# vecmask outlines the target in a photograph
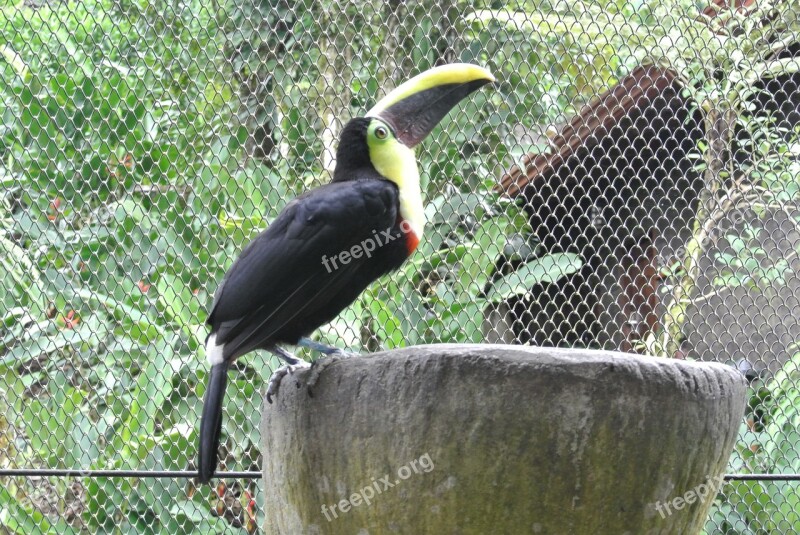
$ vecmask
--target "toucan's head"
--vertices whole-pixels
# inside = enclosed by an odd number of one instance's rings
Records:
[[[333,181],[342,181],[355,178],[353,171],[370,166],[376,169],[380,174],[401,186],[412,162],[416,172],[416,166],[412,149],[424,139],[450,110],[468,95],[487,83],[493,82],[494,78],[488,70],[472,64],[451,64],[429,69],[396,88],[382,99],[363,117],[352,119],[342,130],[337,155],[337,163]]]

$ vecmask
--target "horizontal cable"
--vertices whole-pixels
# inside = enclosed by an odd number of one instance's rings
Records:
[[[0,477],[86,477],[93,478],[116,477],[143,478],[198,478],[198,471],[159,471],[137,470],[81,470],[59,469],[0,469]],[[800,480],[800,473],[796,474],[727,474],[723,477],[726,481],[747,480],[788,481]],[[263,474],[259,471],[231,471],[215,473],[214,478],[219,479],[260,479]]]
[[[743,481],[748,480],[757,480],[780,481],[787,481],[800,480],[800,474],[794,473],[796,474],[725,474],[725,480],[730,481],[739,480]]]
[[[60,469],[0,469],[0,477],[10,477],[14,476],[29,477],[39,476],[44,477],[87,477],[91,478],[114,477],[141,478],[195,478],[199,475],[197,471],[164,471],[142,470],[82,470]],[[260,479],[263,475],[258,471],[230,471],[228,472],[215,472],[214,479]]]

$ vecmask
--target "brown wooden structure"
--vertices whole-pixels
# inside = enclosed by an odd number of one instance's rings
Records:
[[[704,135],[702,116],[684,94],[673,72],[652,66],[639,66],[584,108],[552,138],[547,152],[527,155],[501,178],[500,188],[509,195],[524,197],[537,237],[548,252],[567,251],[579,253],[586,263],[582,270],[557,282],[532,289],[532,298],[516,298],[505,304],[503,322],[511,327],[513,337],[504,336],[503,341],[541,345],[587,346],[630,351],[659,325],[662,309],[661,273],[690,235],[702,182],[690,155]],[[780,127],[790,129],[800,124],[800,73],[760,82],[762,91],[754,97],[757,113],[772,113]],[[784,54],[800,56],[797,44]],[[737,2],[741,10],[752,4],[752,0]],[[715,9],[709,6],[703,15],[713,18]],[[747,156],[737,155],[741,164]]]
[[[548,251],[571,251],[580,254],[587,264],[579,273],[533,291],[534,300],[519,299],[508,304],[516,342],[544,345],[582,345],[628,350],[658,323],[659,255],[670,254],[670,244],[689,227],[701,183],[688,156],[702,136],[702,117],[681,94],[681,89],[673,73],[654,66],[639,66],[614,87],[592,101],[551,140],[551,149],[543,154],[529,155],[502,178],[501,186],[509,195],[523,195],[538,239]]]

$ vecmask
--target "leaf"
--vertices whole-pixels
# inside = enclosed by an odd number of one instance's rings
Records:
[[[0,486],[0,526],[9,530],[14,533],[22,535],[33,533],[52,532],[52,526],[44,516],[39,511],[30,511],[23,507],[18,502],[4,486]]]
[[[442,328],[441,339],[459,343],[479,343],[484,342],[483,333],[481,329],[484,315],[483,316],[484,302],[457,303],[453,303],[445,313],[441,316],[440,321]]]
[[[405,343],[405,339],[401,327],[401,323],[394,314],[390,308],[383,300],[375,298],[370,298],[369,305],[370,314],[374,322],[373,329],[380,339],[383,346],[387,349],[392,349],[402,347]]]
[[[766,78],[774,78],[796,73],[800,70],[800,59],[792,57],[783,58],[766,61],[755,66],[747,78],[747,81],[751,84],[758,82],[758,80]]]
[[[199,503],[192,500],[180,500],[172,505],[169,510],[170,514],[178,518],[182,518],[194,524],[197,524],[204,521],[208,515],[208,512],[201,507]]]
[[[17,365],[39,355],[53,353],[67,347],[78,346],[84,344],[84,339],[80,332],[72,330],[67,330],[54,333],[46,333],[28,340],[18,345],[4,355],[0,359],[0,370]]]
[[[230,530],[230,526],[223,517],[214,517],[209,514],[208,507],[201,497],[203,493],[197,492],[193,498],[189,500],[179,500],[171,504],[169,511],[169,515],[176,520],[179,528],[177,531],[181,533],[206,534],[213,534],[226,532]]]
[[[22,418],[28,430],[31,444],[41,457],[47,459],[49,466],[74,466],[74,457],[71,450],[75,445],[67,440],[75,426],[77,421],[81,420],[80,407],[83,400],[84,393],[67,385],[67,381],[62,375],[53,381],[58,387],[53,396],[42,401],[38,399],[31,399],[23,409]]]
[[[30,77],[30,72],[28,66],[19,54],[14,51],[12,47],[7,44],[0,46],[0,55],[10,64],[17,75],[25,82],[29,81]]]
[[[469,289],[468,293],[473,296],[481,295],[492,273],[493,269],[501,255],[509,237],[513,234],[518,233],[528,236],[530,229],[528,221],[523,210],[515,205],[509,205],[506,211],[494,217],[484,220],[475,232],[473,248],[466,253],[461,261],[461,270],[460,285],[463,290]]]
[[[534,285],[541,283],[551,283],[565,276],[575,273],[584,265],[578,254],[570,253],[556,253],[533,260],[524,264],[514,271],[493,284],[487,296],[487,300],[496,303],[517,295],[527,294]]]
[[[326,325],[321,326],[317,331],[320,341],[329,345],[335,345],[346,349],[359,347],[361,343],[360,335],[363,327],[363,300],[357,299],[354,303],[344,310],[333,320]]]
[[[174,374],[172,362],[173,356],[173,348],[162,340],[158,341],[154,350],[148,352],[148,363],[141,371],[137,380],[137,387],[138,391],[136,403],[141,410],[139,421],[143,423],[144,433],[148,436],[152,436],[156,429],[156,418],[164,403],[171,391]]]
[[[123,481],[123,489],[118,486],[119,480],[104,478],[90,478],[86,484],[87,496],[88,522],[91,527],[98,528],[109,531],[114,531],[114,518],[116,510],[123,510],[130,505],[125,493],[130,491],[130,485]]]
[[[199,316],[201,305],[196,297],[186,283],[180,278],[168,273],[162,273],[157,283],[157,288],[159,296],[159,307],[163,312],[166,318],[190,332],[189,326],[199,323]]]

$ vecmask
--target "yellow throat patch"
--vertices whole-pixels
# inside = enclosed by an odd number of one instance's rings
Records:
[[[414,233],[417,239],[421,239],[426,221],[420,184],[419,172],[414,150],[407,147],[398,141],[394,136],[391,129],[380,119],[372,118],[367,134],[367,141],[371,162],[379,174],[396,184],[399,190],[400,214]]]

